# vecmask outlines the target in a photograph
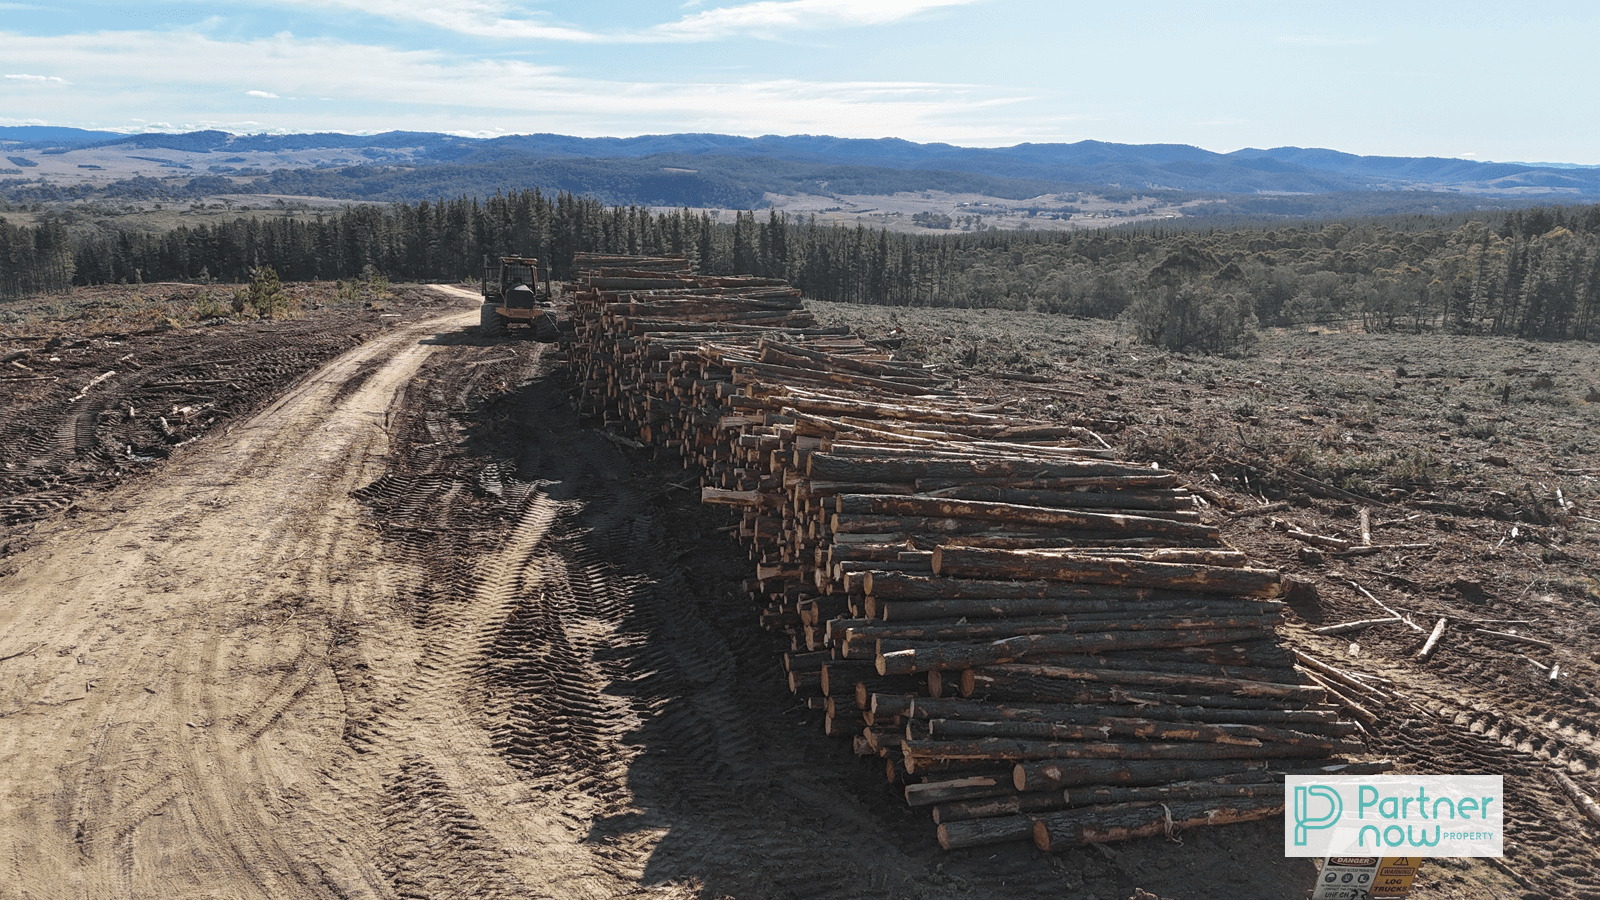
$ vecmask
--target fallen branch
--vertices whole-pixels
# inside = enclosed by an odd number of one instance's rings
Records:
[[[1600,805],[1563,772],[1556,770],[1549,770],[1546,774],[1553,780],[1562,791],[1567,794],[1587,817],[1596,824],[1600,826]]]
[[[1353,557],[1373,555],[1385,552],[1408,550],[1420,550],[1431,549],[1434,545],[1426,543],[1411,543],[1407,544],[1376,545],[1357,546],[1334,550],[1333,555],[1343,557]]]
[[[1542,640],[1506,632],[1495,631],[1487,629],[1478,628],[1475,633],[1493,636],[1512,641],[1537,646],[1549,650],[1555,650],[1555,644]]]
[[[1444,632],[1448,621],[1446,617],[1441,617],[1433,629],[1424,645],[1415,656],[1418,661],[1425,662],[1433,655]]]
[[[69,400],[69,403],[76,402],[84,398],[91,389],[108,379],[116,374],[115,371],[109,371],[94,378],[82,389],[80,393]]]
[[[1354,621],[1333,625],[1318,627],[1311,629],[1315,634],[1339,634],[1363,630],[1376,625],[1398,623],[1404,620],[1398,617],[1389,617]]]
[[[1400,618],[1402,622],[1415,631],[1421,633],[1423,629],[1395,610],[1380,601],[1357,582],[1352,580],[1348,582],[1357,590],[1371,601],[1393,617]]]
[[[1396,699],[1386,692],[1363,682],[1355,675],[1332,666],[1297,649],[1291,651],[1298,662],[1313,671],[1319,673],[1357,690],[1364,692],[1379,700],[1390,701]]]

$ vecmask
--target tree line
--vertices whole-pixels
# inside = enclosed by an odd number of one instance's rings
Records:
[[[60,291],[69,285],[148,281],[244,282],[253,268],[270,265],[284,280],[345,279],[372,272],[411,282],[477,280],[483,256],[534,255],[545,261],[556,279],[568,278],[578,252],[688,255],[700,271],[716,274],[747,273],[787,279],[815,299],[841,302],[1030,310],[1103,318],[1129,317],[1154,343],[1217,349],[1235,344],[1257,326],[1334,322],[1358,323],[1369,330],[1446,330],[1548,339],[1600,339],[1600,207],[1541,207],[1509,212],[1397,217],[1219,229],[1184,223],[1078,232],[997,232],[929,236],[819,223],[815,219],[738,211],[731,219],[702,211],[609,206],[589,197],[525,190],[472,198],[349,207],[336,213],[183,226],[160,234],[107,226],[71,231],[47,215],[31,228],[0,223],[0,298]]]

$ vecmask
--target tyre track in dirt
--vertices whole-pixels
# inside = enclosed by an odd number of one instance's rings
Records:
[[[1460,635],[1426,665],[1389,661],[1408,658],[1422,641],[1401,639],[1382,641],[1388,659],[1374,655],[1339,663],[1347,668],[1391,679],[1400,702],[1392,705],[1372,730],[1372,751],[1396,760],[1407,770],[1427,774],[1501,774],[1506,781],[1506,863],[1532,885],[1523,897],[1600,899],[1600,854],[1590,836],[1596,829],[1544,775],[1553,769],[1567,772],[1580,781],[1590,781],[1600,768],[1600,749],[1592,721],[1550,711],[1592,706],[1593,699],[1574,692],[1571,684],[1551,684],[1546,676],[1530,677],[1518,670],[1528,667],[1515,653]],[[1340,652],[1321,645],[1310,649],[1323,658],[1337,658]]]
[[[15,762],[0,778],[0,833],[11,850],[0,861],[0,896],[398,896],[390,837],[406,831],[458,861],[477,832],[489,861],[523,847],[522,866],[471,864],[475,878],[453,871],[451,883],[462,896],[535,895],[552,848],[576,845],[534,828],[539,817],[516,815],[518,785],[459,705],[465,678],[481,655],[507,600],[493,593],[413,631],[393,600],[406,572],[376,557],[352,490],[372,481],[388,441],[383,426],[397,389],[445,342],[428,338],[441,328],[455,334],[474,317],[465,313],[401,327],[333,362],[251,421],[179,454],[157,475],[107,497],[123,513],[43,524],[46,540],[12,558],[0,628],[5,685],[0,756]],[[372,672],[370,680],[404,686],[409,691],[359,754],[345,739],[361,709],[335,670],[353,660]],[[552,514],[544,501],[530,497],[509,553],[538,542]],[[478,825],[432,815],[437,809],[463,809]],[[611,895],[614,883],[594,891],[557,890],[562,895]],[[591,868],[579,849],[573,884]],[[395,797],[414,797],[410,813],[393,810]],[[490,834],[504,822],[517,823],[513,834]]]

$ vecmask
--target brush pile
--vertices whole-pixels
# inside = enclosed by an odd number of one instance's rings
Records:
[[[1279,575],[1226,548],[1174,474],[1121,461],[1093,431],[1022,420],[962,396],[934,371],[902,360],[843,329],[823,327],[803,308],[798,291],[776,279],[694,276],[684,259],[581,256],[571,306],[578,336],[568,355],[585,413],[603,418],[609,432],[675,457],[700,476],[702,501],[737,511],[737,536],[749,549],[756,575],[747,583],[765,626],[791,635],[784,661],[790,689],[824,714],[827,734],[851,739],[857,754],[879,757],[912,806],[931,808],[942,846],[953,848],[1030,838],[1046,850],[1275,816],[1282,811],[1284,772],[1327,771],[1331,756],[1358,751],[1359,725],[1344,718],[1322,686],[1305,679],[1273,631],[1282,616]]]

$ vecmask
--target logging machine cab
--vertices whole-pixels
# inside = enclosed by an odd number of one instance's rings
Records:
[[[539,261],[533,257],[505,256],[495,261],[485,256],[482,286],[483,303],[480,308],[481,327],[487,333],[502,333],[515,321],[532,327],[537,339],[543,342],[555,341],[559,335],[551,306],[551,290],[548,277],[540,290]]]

